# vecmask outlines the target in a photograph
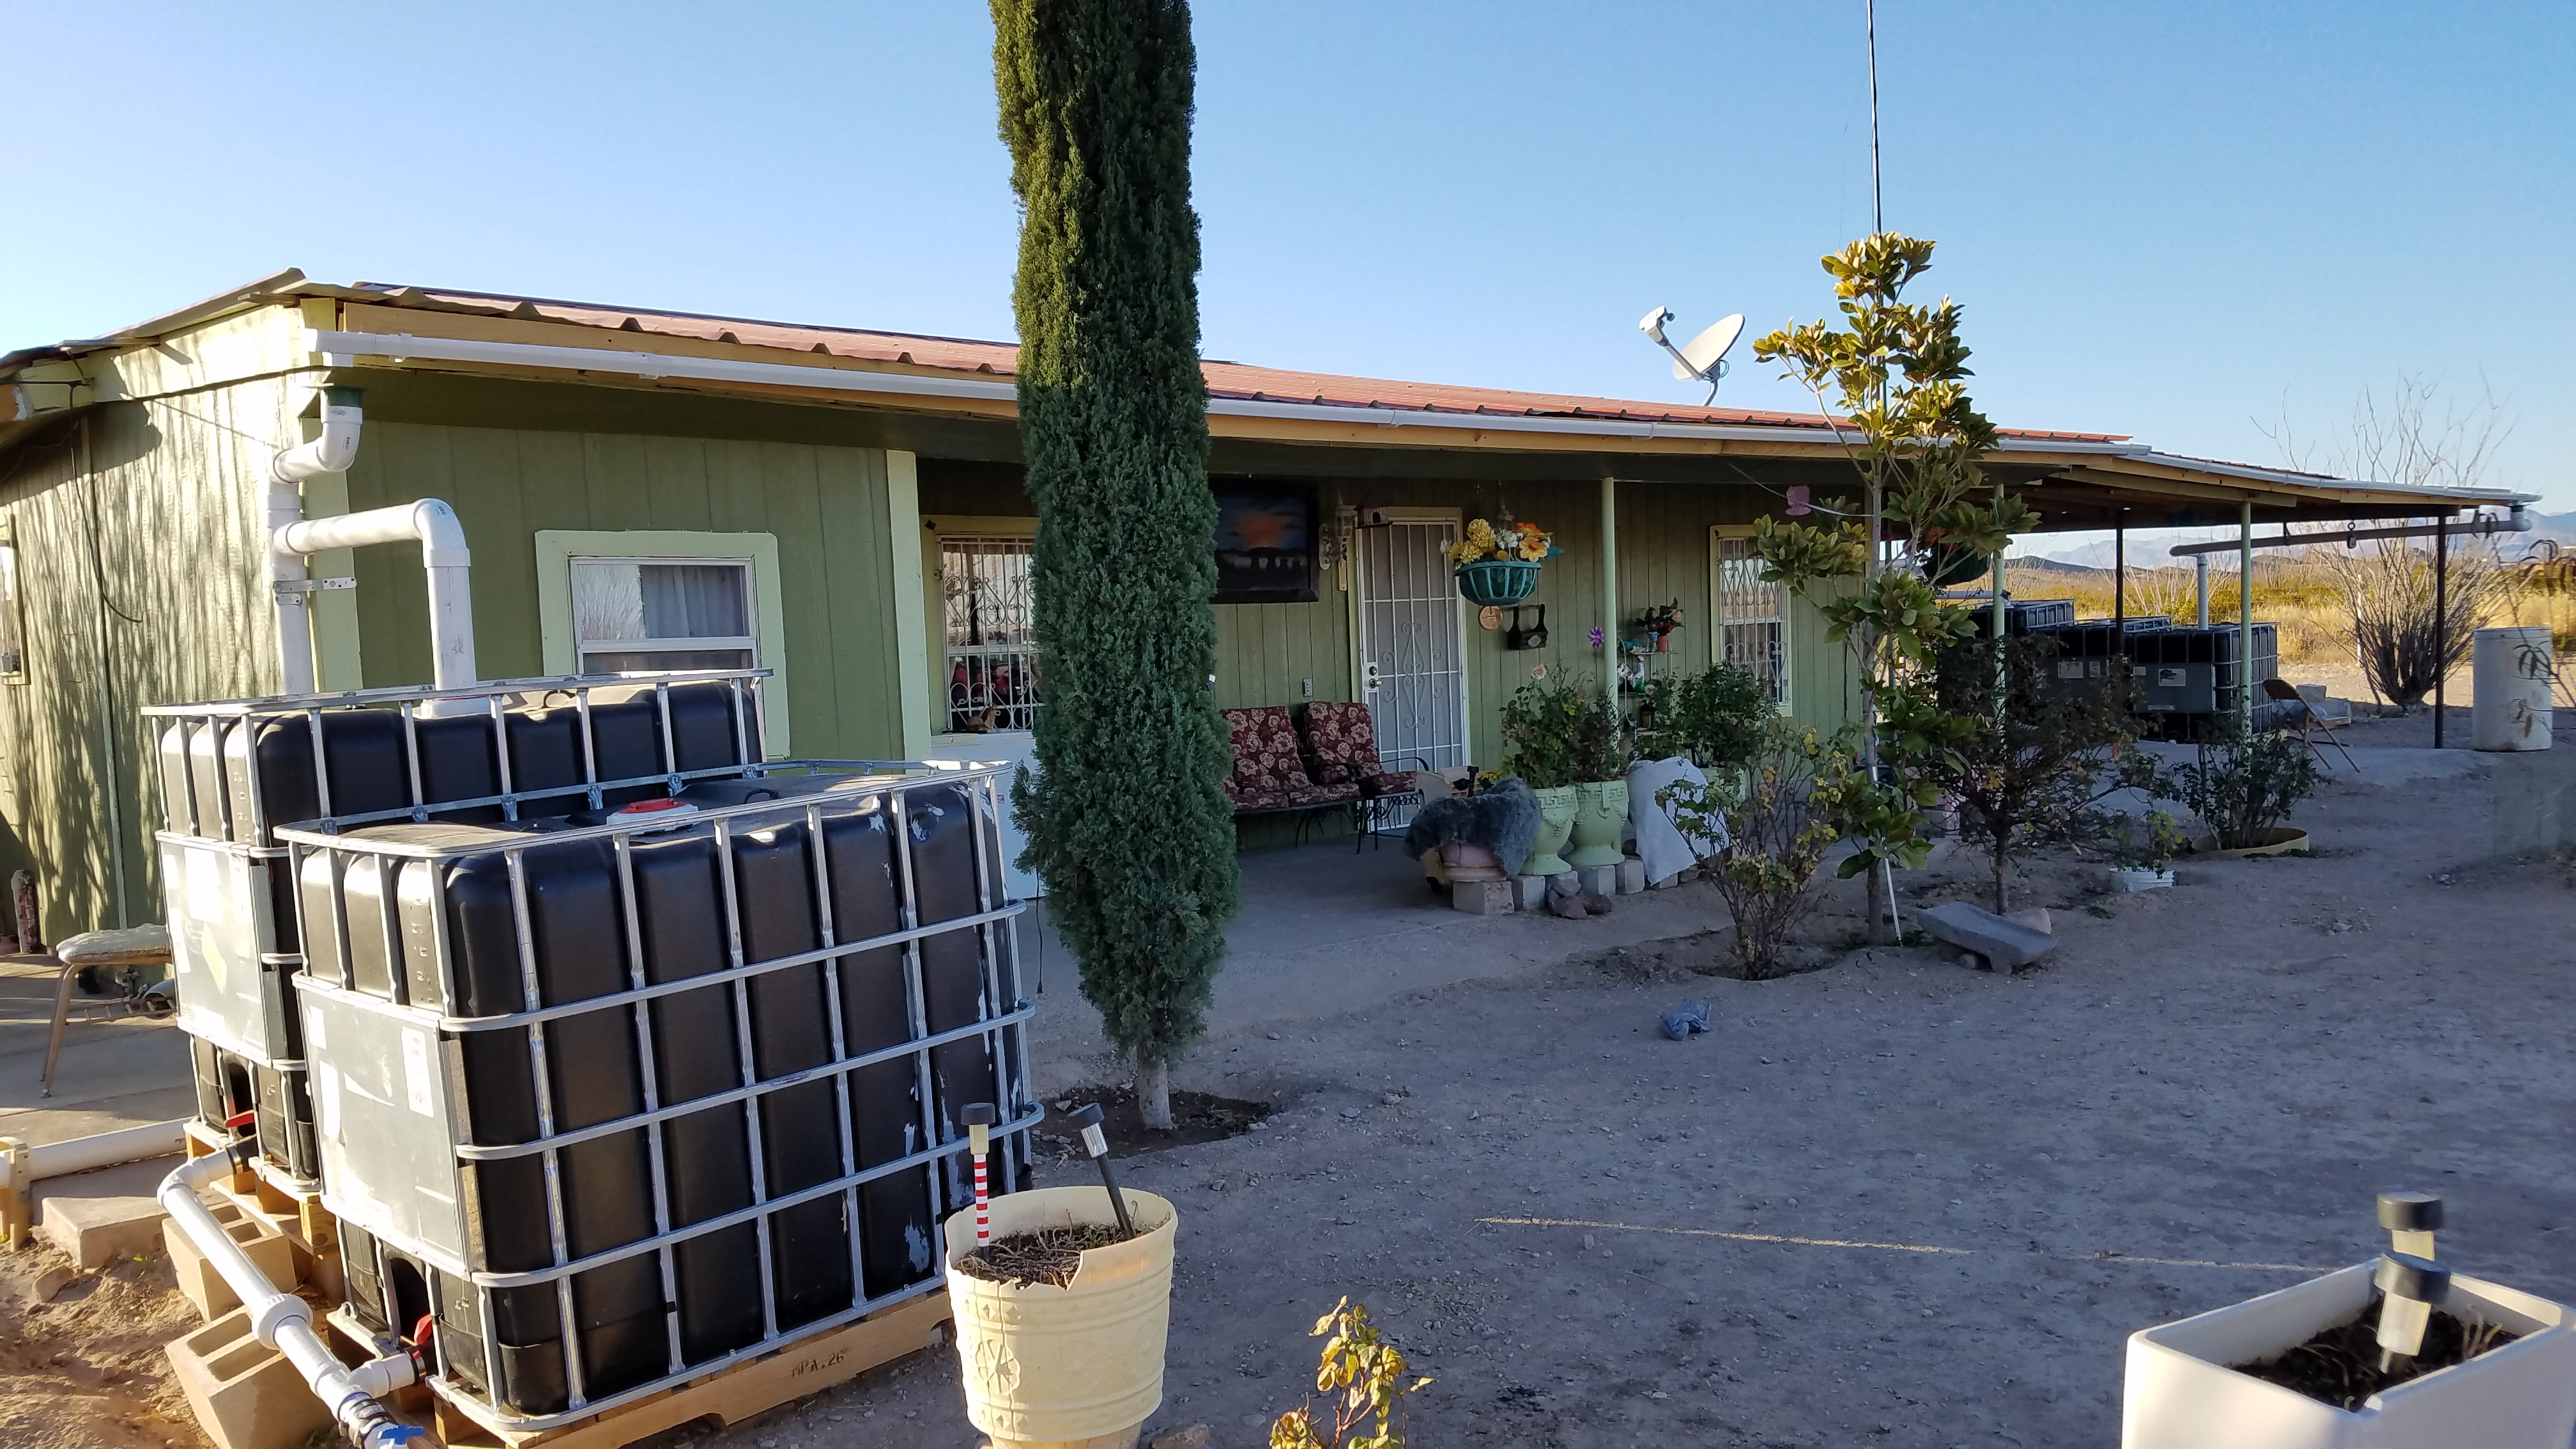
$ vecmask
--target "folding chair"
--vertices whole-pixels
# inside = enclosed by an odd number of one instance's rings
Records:
[[[2295,685],[2277,676],[2262,681],[2266,696],[2277,703],[2299,706],[2289,717],[2295,720],[2295,730],[2321,766],[2330,766],[2319,745],[2319,737],[2340,751],[2355,774],[2360,773],[2358,763],[2313,706],[2302,697]]]

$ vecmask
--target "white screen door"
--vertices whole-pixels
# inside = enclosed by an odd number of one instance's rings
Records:
[[[1354,530],[1362,688],[1382,760],[1398,770],[1468,764],[1462,605],[1446,555],[1459,529],[1452,519],[1414,519]]]

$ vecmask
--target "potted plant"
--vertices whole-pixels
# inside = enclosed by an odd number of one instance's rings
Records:
[[[1524,602],[1534,590],[1542,561],[1560,552],[1548,534],[1533,524],[1513,522],[1507,517],[1499,523],[1479,518],[1468,522],[1464,538],[1451,548],[1449,557],[1461,595],[1478,606],[1508,606]]]
[[[1652,606],[1644,611],[1639,622],[1654,652],[1661,653],[1668,652],[1668,637],[1682,626],[1683,614],[1677,599],[1667,604]]]
[[[2155,769],[2152,788],[2158,796],[2183,802],[2209,833],[2194,845],[2199,851],[2234,857],[2288,853],[2308,849],[2308,834],[2282,824],[2294,805],[2314,791],[2320,778],[2314,759],[2297,735],[2277,730],[2249,736],[2231,719],[2220,736],[2203,747],[2196,762]]]
[[[1536,679],[1516,692],[1504,707],[1501,734],[1507,753],[1503,772],[1520,778],[1538,799],[1542,820],[1521,874],[1550,877],[1574,869],[1561,855],[1573,827],[1577,809],[1575,758],[1591,704],[1584,690]]]
[[[2576,1330],[2568,1309],[2535,1296],[2450,1272],[2431,1260],[2396,1252],[2292,1287],[2130,1336],[2126,1361],[2121,1449],[2410,1449],[2475,1445],[2482,1449],[2565,1449],[2576,1430]]]
[[[990,1200],[992,1247],[1013,1252],[989,1255],[977,1247],[973,1208],[946,1221],[947,1275],[969,1420],[1000,1449],[1045,1445],[1129,1446],[1161,1402],[1176,1221],[1173,1205],[1153,1193],[1120,1188],[1136,1233],[1116,1242],[1122,1232],[1106,1191],[1088,1186],[1025,1190]],[[1022,1271],[1049,1266],[1030,1245],[1052,1242],[1061,1257],[1079,1253],[1071,1272]]]
[[[1761,748],[1767,726],[1778,714],[1778,701],[1769,686],[1743,666],[1722,661],[1701,672],[1659,682],[1655,694],[1658,743],[1711,770],[1741,772]]]
[[[1577,801],[1571,837],[1574,848],[1565,858],[1576,868],[1618,865],[1624,858],[1624,836],[1630,805],[1625,774],[1631,759],[1628,738],[1615,703],[1590,690],[1582,690],[1573,705],[1571,717],[1574,728],[1571,744]]]
[[[2121,817],[2114,821],[2107,836],[2111,854],[2110,885],[2115,892],[2133,892],[2167,888],[2175,884],[2170,862],[2186,843],[2172,816],[2162,811],[2150,811],[2142,821]]]

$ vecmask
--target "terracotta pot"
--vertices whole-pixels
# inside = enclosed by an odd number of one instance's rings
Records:
[[[1574,869],[1560,854],[1570,837],[1578,810],[1577,788],[1571,785],[1534,790],[1541,811],[1541,823],[1520,873],[1529,876],[1552,876]]]
[[[1450,881],[1498,880],[1508,878],[1495,854],[1487,848],[1463,842],[1443,842],[1439,848],[1446,875]]]

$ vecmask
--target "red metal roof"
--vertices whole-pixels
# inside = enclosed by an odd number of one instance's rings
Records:
[[[1016,372],[1017,346],[1011,343],[773,322],[532,298],[360,283],[355,290],[395,305],[503,315],[619,331],[638,332],[992,376],[1011,376]],[[1201,364],[1212,398],[1430,413],[1764,427],[1825,429],[1829,421],[1821,414],[1760,411],[1302,372],[1210,359]],[[2002,434],[2024,440],[2099,443],[2126,441],[2126,435],[2005,428]]]

